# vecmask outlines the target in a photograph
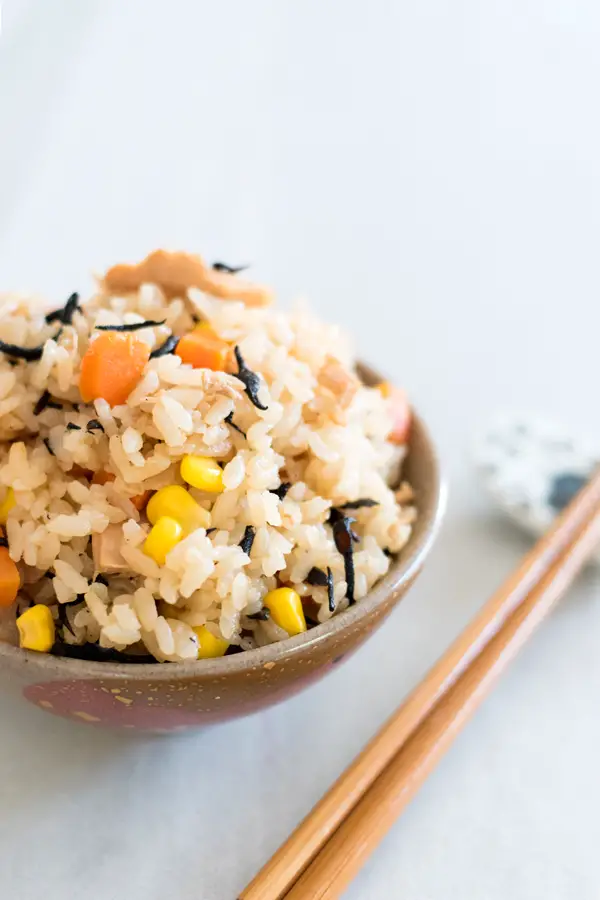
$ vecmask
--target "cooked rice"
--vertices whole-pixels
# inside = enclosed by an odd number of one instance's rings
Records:
[[[27,362],[0,355],[0,503],[11,486],[17,499],[5,525],[10,555],[18,565],[23,583],[16,611],[31,602],[48,604],[58,620],[58,604],[70,604],[60,639],[69,644],[99,643],[101,648],[150,653],[159,661],[181,661],[197,657],[196,626],[207,625],[213,634],[247,650],[288,636],[272,619],[249,618],[261,610],[265,593],[281,585],[294,587],[302,598],[311,598],[311,617],[322,623],[331,617],[327,586],[309,585],[305,579],[312,568],[333,572],[335,613],[347,607],[344,557],[337,551],[328,519],[332,508],[366,497],[377,503],[347,512],[357,520],[352,527],[360,539],[354,551],[355,599],[359,602],[390,567],[389,553],[397,554],[408,541],[415,514],[409,485],[397,489],[404,448],[388,440],[393,425],[389,405],[378,390],[358,383],[350,342],[338,326],[325,324],[303,307],[287,312],[211,297],[191,287],[184,298],[164,294],[158,286],[145,284],[127,295],[107,293],[106,281],[58,333],[57,322],[45,323],[49,305],[31,297],[0,296],[0,341],[43,349],[40,361]],[[241,381],[232,374],[192,368],[171,353],[149,360],[142,378],[125,404],[111,408],[103,399],[84,405],[78,389],[80,363],[97,326],[164,320],[164,324],[142,328],[134,333],[155,350],[172,334],[182,335],[192,330],[199,316],[222,338],[238,346],[248,367],[262,377],[259,394],[264,411],[252,404]],[[188,453],[217,458],[223,465],[224,493],[215,496],[190,488],[191,495],[211,514],[211,533],[201,528],[186,536],[169,554],[162,568],[141,549],[151,526],[131,500],[142,493],[182,482],[178,463]],[[121,553],[131,571],[112,574],[96,572],[91,539],[110,527],[120,529]],[[248,525],[256,529],[250,555],[239,546]],[[34,409],[44,391],[63,408],[47,405],[37,416]],[[104,484],[89,483],[90,473],[112,473],[116,478]],[[274,491],[285,481],[292,485],[282,500]],[[93,418],[103,427],[87,428]],[[92,580],[102,573],[107,584]]]

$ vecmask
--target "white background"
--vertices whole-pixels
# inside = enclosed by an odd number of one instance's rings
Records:
[[[130,739],[55,720],[0,693],[0,891],[7,900],[123,899],[231,900],[453,638],[515,562],[527,543],[496,517],[482,496],[467,459],[470,434],[497,407],[540,409],[586,432],[596,427],[599,311],[600,119],[598,112],[600,8],[594,0],[302,0],[4,0],[0,60],[0,274],[2,287],[40,289],[57,301],[86,286],[88,270],[139,256],[158,245],[202,251],[210,259],[253,263],[256,276],[273,282],[284,303],[305,292],[325,316],[342,319],[359,337],[360,352],[407,386],[438,438],[450,479],[451,503],[444,533],[424,575],[386,627],[353,659],[312,690],[266,713],[181,739]],[[600,894],[598,855],[600,635],[599,580],[589,573],[521,657],[348,892],[349,900],[595,900]]]

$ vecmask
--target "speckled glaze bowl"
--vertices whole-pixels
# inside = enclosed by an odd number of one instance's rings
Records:
[[[419,574],[438,530],[445,499],[435,450],[423,421],[416,415],[404,475],[415,488],[419,517],[410,542],[386,575],[367,596],[350,608],[308,632],[262,648],[217,659],[171,664],[139,665],[91,662],[24,651],[5,643],[0,643],[0,664],[4,681],[41,710],[76,721],[98,725],[162,733],[196,728],[260,710],[293,695],[321,677],[357,649],[379,627]],[[367,384],[383,380],[365,366],[360,373]]]

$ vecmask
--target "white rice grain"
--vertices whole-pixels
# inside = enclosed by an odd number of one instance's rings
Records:
[[[89,535],[92,531],[92,520],[90,514],[82,511],[72,515],[58,515],[48,523],[47,527],[49,532],[56,534],[61,538],[68,539],[77,536]]]
[[[88,581],[71,565],[67,562],[61,559],[57,559],[54,564],[54,569],[57,577],[63,582],[76,594],[82,594],[86,592],[88,588]]]
[[[151,592],[144,587],[135,591],[133,595],[133,603],[135,611],[143,629],[146,631],[151,631],[155,628],[158,617],[155,601]]]
[[[223,480],[226,490],[233,490],[239,487],[243,482],[245,475],[245,467],[243,455],[239,453],[224,467],[223,474]]]
[[[167,621],[162,615],[157,618],[154,631],[160,651],[167,657],[173,655],[175,648],[175,643],[172,630]]]
[[[141,450],[143,443],[143,439],[140,433],[136,430],[134,428],[128,427],[123,434],[122,439],[122,447],[126,454],[134,454]]]

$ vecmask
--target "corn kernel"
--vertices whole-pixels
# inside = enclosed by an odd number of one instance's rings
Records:
[[[300,596],[296,591],[290,588],[283,587],[268,592],[264,598],[263,604],[270,610],[273,621],[287,632],[290,636],[304,632],[308,629]]]
[[[167,516],[161,516],[151,530],[143,545],[143,550],[146,554],[154,559],[160,567],[164,565],[168,554],[177,544],[183,536],[183,529],[179,522],[174,519]]]
[[[13,488],[9,486],[4,499],[0,505],[0,524],[6,524],[8,514],[12,508],[16,505],[16,501]]]
[[[224,656],[230,644],[223,639],[215,637],[211,631],[205,626],[192,628],[198,639],[198,659],[215,658]]]
[[[49,652],[54,644],[55,640],[55,626],[52,614],[47,606],[40,604],[31,607],[16,619],[16,623],[18,628],[21,648],[42,652]]]
[[[189,484],[198,489],[213,493],[220,493],[224,490],[223,477],[223,471],[216,461],[212,458],[193,455],[187,455],[182,459],[180,469],[181,477]]]
[[[157,491],[148,502],[146,509],[146,515],[151,524],[156,524],[161,517],[167,516],[178,521],[185,533],[188,534],[198,528],[209,528],[211,523],[211,517],[209,512],[201,507],[182,485],[171,485]]]

